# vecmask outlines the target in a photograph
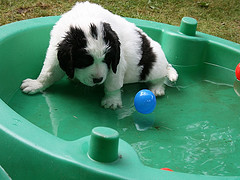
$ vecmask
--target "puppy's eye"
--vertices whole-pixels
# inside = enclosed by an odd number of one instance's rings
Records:
[[[94,60],[92,56],[88,55],[86,55],[78,57],[75,61],[75,67],[77,68],[81,68],[79,69],[87,67],[93,64],[94,62]]]

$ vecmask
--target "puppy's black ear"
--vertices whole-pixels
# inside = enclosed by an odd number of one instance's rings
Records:
[[[60,43],[58,44],[58,48],[57,59],[58,57],[60,67],[64,70],[69,77],[70,78],[72,79],[74,76],[74,69],[72,55],[72,47],[66,39],[65,39]]]
[[[85,48],[87,43],[86,40],[84,33],[81,28],[77,27],[70,26],[70,28],[68,32],[66,32],[66,35],[62,41],[58,44],[58,49],[57,47],[58,52],[57,55],[59,62],[60,67],[64,70],[69,77],[69,78],[73,78],[74,76],[74,60],[77,55],[76,54],[76,49],[83,49]]]
[[[109,67],[111,64],[112,70],[115,74],[117,71],[117,67],[119,63],[120,59],[120,45],[119,39],[115,31],[113,31],[110,25],[110,24],[104,22],[103,25],[104,40],[105,42],[109,47],[110,48],[105,57],[105,61],[108,65]]]

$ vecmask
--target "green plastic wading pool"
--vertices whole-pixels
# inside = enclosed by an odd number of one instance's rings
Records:
[[[123,98],[123,108],[113,111],[100,107],[100,102],[103,95],[103,86],[92,88],[70,81],[66,78],[58,82],[44,92],[34,95],[23,94],[19,88],[22,81],[27,78],[36,78],[40,72],[50,37],[49,32],[59,17],[44,17],[17,22],[0,27],[0,154],[0,166],[2,166],[0,177],[4,178],[8,177],[5,172],[13,179],[140,179],[240,179],[240,83],[236,79],[234,71],[240,60],[240,45],[232,42],[205,34],[196,31],[197,21],[191,18],[183,18],[180,27],[142,20],[126,18],[141,28],[155,40],[160,43],[170,63],[178,70],[179,78],[177,84],[167,87],[165,96],[157,99],[156,109],[150,115],[142,115],[137,113],[133,104],[135,94],[140,90],[148,87],[144,84],[126,84],[122,90]],[[161,168],[171,168],[174,172],[161,170]]]

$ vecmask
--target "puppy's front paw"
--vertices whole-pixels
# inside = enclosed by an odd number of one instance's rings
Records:
[[[104,99],[106,98],[104,98],[101,103],[101,105],[105,108],[110,108],[115,110],[115,109],[123,107],[122,106],[122,101],[120,100],[109,98]]]
[[[164,96],[165,94],[165,88],[164,84],[159,83],[161,84],[156,84],[151,86],[150,89],[154,94],[156,96]]]
[[[164,96],[165,94],[165,89],[163,88],[156,89],[152,88],[151,90],[155,96]]]
[[[168,72],[168,76],[167,74],[169,80],[172,82],[176,82],[178,78],[178,74],[176,70],[172,67],[173,66],[169,64],[167,68]]]
[[[21,87],[20,87],[24,93],[30,94],[34,94],[41,91],[42,89],[43,91],[43,87],[42,83],[37,80],[29,79],[27,79],[23,81]]]
[[[168,75],[170,76],[168,77],[171,82],[176,82],[178,78],[178,74],[176,73],[172,73]]]
[[[110,93],[108,92],[102,100],[101,105],[105,108],[110,108],[116,110],[114,109],[121,108],[122,106],[121,94],[120,89],[118,92]]]

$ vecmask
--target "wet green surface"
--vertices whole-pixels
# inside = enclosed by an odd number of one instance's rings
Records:
[[[235,92],[232,85],[221,84],[217,84],[210,81],[199,81],[184,87],[167,88],[165,97],[157,98],[157,105],[155,110],[152,114],[146,115],[138,114],[135,110],[133,103],[134,95],[141,89],[147,86],[143,84],[126,85],[123,89],[123,108],[115,111],[103,109],[100,105],[101,98],[103,95],[103,89],[101,86],[92,88],[87,87],[75,82],[71,82],[65,79],[53,86],[43,93],[31,96],[23,94],[19,89],[8,103],[13,109],[34,124],[54,135],[66,140],[74,140],[88,135],[92,128],[99,126],[111,127],[119,132],[121,138],[131,144],[144,164],[151,167],[157,168],[168,167],[176,171],[189,173],[215,175],[240,175],[240,158],[239,154],[240,144],[240,120],[239,103],[240,99]]]

